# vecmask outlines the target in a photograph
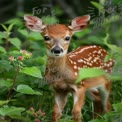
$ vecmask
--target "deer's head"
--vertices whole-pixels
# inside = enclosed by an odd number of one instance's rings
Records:
[[[76,18],[72,20],[71,24],[67,26],[67,25],[60,24],[56,24],[48,25],[44,24],[40,18],[33,16],[25,15],[24,18],[26,27],[30,30],[38,32],[42,33],[41,34],[44,38],[44,42],[46,46],[47,50],[47,55],[53,57],[60,57],[66,55],[67,53],[68,48],[70,41],[71,38],[74,33],[82,30],[86,28],[87,27],[90,20],[90,16],[88,15],[83,16],[79,17]]]

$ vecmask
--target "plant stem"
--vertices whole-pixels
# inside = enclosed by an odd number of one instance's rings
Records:
[[[18,65],[15,76],[13,80],[13,83],[11,87],[8,91],[8,98],[9,100],[11,98],[10,94],[11,96],[11,92],[14,87],[14,86],[16,82],[17,78],[20,68]]]
[[[8,39],[7,37],[5,46],[6,52],[8,49]]]
[[[8,50],[9,38],[7,35],[5,42],[5,46],[6,52]]]

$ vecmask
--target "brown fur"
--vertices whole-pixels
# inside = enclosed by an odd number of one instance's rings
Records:
[[[67,35],[71,37],[74,32],[79,31],[87,27],[90,19],[90,15],[85,15],[87,16],[79,17],[73,19],[70,26],[66,26],[61,24],[45,25],[42,21],[42,20],[36,17],[30,16],[24,16],[25,22],[26,20],[25,25],[31,30],[40,32],[44,36],[49,36],[49,40],[45,42],[46,48],[48,49],[47,52],[47,63],[46,68],[45,77],[49,84],[53,87],[55,94],[55,101],[52,114],[52,121],[50,122],[57,122],[57,121],[60,117],[67,100],[67,95],[70,91],[72,94],[74,99],[74,103],[72,111],[72,115],[75,122],[81,122],[82,115],[81,114],[81,110],[83,106],[84,102],[84,99],[86,91],[88,91],[89,95],[93,100],[94,104],[94,117],[96,117],[96,113],[101,113],[108,112],[110,109],[110,103],[109,99],[110,89],[110,84],[109,80],[104,77],[106,76],[101,76],[97,77],[89,78],[83,80],[77,84],[75,84],[75,80],[77,79],[79,70],[80,68],[89,67],[87,68],[94,67],[100,68],[102,69],[109,73],[111,72],[113,64],[114,64],[113,60],[109,60],[108,62],[104,62],[104,59],[107,53],[105,50],[98,46],[84,46],[77,49],[73,51],[68,54],[66,54],[70,41],[66,41],[65,38]],[[51,52],[51,50],[55,45],[64,49],[62,49],[64,53],[63,53],[61,57],[54,56]],[[93,90],[97,90],[97,92],[95,91]]]

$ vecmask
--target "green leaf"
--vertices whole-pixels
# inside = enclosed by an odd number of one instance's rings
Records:
[[[104,59],[104,63],[105,62],[109,61],[112,57],[110,53],[107,53],[107,54]]]
[[[3,24],[1,24],[5,31],[7,31],[8,30],[6,26]]]
[[[28,38],[30,40],[42,40],[43,38],[39,32],[30,32]]]
[[[23,25],[23,23],[21,19],[15,18],[13,18],[5,22],[7,24],[13,24],[19,26],[19,27]]]
[[[7,31],[10,32],[11,32],[11,31],[13,28],[14,24],[10,24]]]
[[[109,38],[109,34],[106,34],[106,36],[103,40],[105,45],[109,48],[114,52],[118,52],[116,53],[122,54],[122,47],[119,47],[115,45],[111,44],[110,44],[107,42]]]
[[[47,16],[43,16],[45,17],[42,17],[43,22],[45,22],[47,24],[53,24],[58,23],[58,19],[55,17]]]
[[[112,74],[114,75],[107,76],[110,80],[115,81],[122,81],[122,73],[121,76],[116,75]]]
[[[0,85],[1,87],[5,87],[9,88],[12,84],[12,82],[6,80],[6,81],[2,79],[0,81]]]
[[[91,4],[96,8],[99,10],[101,10],[103,7],[104,6],[100,4],[97,2],[93,2],[92,0]],[[104,10],[104,9],[103,8],[103,10]],[[103,11],[102,10],[102,12],[103,12]]]
[[[21,115],[21,111],[22,113],[25,109],[26,108],[12,106],[11,107],[5,106],[1,108],[0,109],[0,115],[5,116],[10,116],[11,117],[13,115]]]
[[[92,35],[88,37],[88,42],[86,43],[90,44],[103,45],[103,43],[99,37]]]
[[[4,60],[0,60],[0,68],[1,70],[4,69],[8,71],[13,68],[12,64],[11,66],[9,62],[10,61]]]
[[[118,104],[114,104],[112,105],[115,110],[115,111],[122,112],[122,103],[116,103]]]
[[[19,29],[18,32],[24,36],[27,37],[29,34],[27,30],[23,29]]]
[[[10,38],[9,40],[11,44],[17,48],[18,49],[20,49],[21,43],[21,41],[17,38]]]
[[[27,85],[18,85],[17,88],[17,92],[24,93],[22,94],[35,95],[41,95],[41,93],[33,90],[32,88]]]
[[[86,29],[83,31],[81,32],[83,33],[79,32],[75,33],[75,36],[79,38],[81,38],[87,34],[90,33],[91,30],[90,29]]]
[[[0,52],[6,53],[5,47],[4,49],[1,45],[0,48]]]
[[[0,40],[2,38],[6,38],[6,34],[4,32],[0,32]]]
[[[37,78],[42,78],[42,76],[41,72],[38,68],[33,66],[34,67],[27,67],[23,68],[20,72]]]
[[[82,80],[88,78],[97,77],[103,75],[105,75],[105,72],[103,70],[95,68],[84,68],[80,69],[77,80],[76,79],[75,83],[78,83]]]
[[[1,106],[8,103],[10,101],[8,100],[4,101],[0,100],[0,106]]]

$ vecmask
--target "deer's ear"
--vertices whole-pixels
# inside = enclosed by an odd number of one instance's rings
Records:
[[[33,31],[41,32],[46,26],[47,25],[43,24],[42,20],[37,17],[28,15],[25,15],[24,17],[25,25],[27,28]]]
[[[76,18],[72,20],[71,25],[68,27],[73,31],[71,32],[76,32],[80,31],[84,29],[88,26],[90,19],[90,15],[84,15],[86,16],[76,17]]]

